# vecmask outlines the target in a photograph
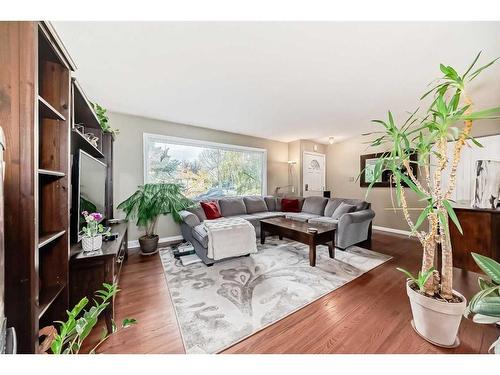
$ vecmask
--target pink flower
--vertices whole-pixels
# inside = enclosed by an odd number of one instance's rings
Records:
[[[102,214],[101,214],[97,212],[91,214],[91,216],[95,219],[93,220],[100,221],[101,221],[103,217]]]
[[[82,211],[82,213],[81,213],[84,217],[88,216],[88,212],[86,211]]]

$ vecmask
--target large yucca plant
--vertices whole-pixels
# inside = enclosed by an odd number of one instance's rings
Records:
[[[192,201],[184,196],[182,192],[182,186],[174,183],[152,183],[139,186],[137,191],[131,195],[128,199],[119,204],[118,209],[123,210],[126,214],[126,219],[130,218],[136,220],[136,225],[145,229],[147,237],[154,236],[159,216],[162,215],[171,214],[175,222],[180,222],[181,218],[179,212],[193,205]]]
[[[429,96],[433,98],[431,105],[420,117],[417,111],[413,112],[401,126],[397,125],[390,110],[387,121],[373,120],[384,128],[370,145],[377,146],[384,145],[388,150],[375,164],[373,180],[366,195],[385,170],[390,171],[396,194],[395,205],[401,209],[413,235],[417,237],[423,248],[422,275],[429,275],[422,290],[429,296],[439,296],[446,300],[452,300],[452,252],[449,228],[449,218],[462,231],[452,206],[451,196],[456,186],[456,175],[462,148],[469,140],[471,145],[482,147],[478,141],[471,136],[473,121],[478,120],[498,118],[500,113],[500,107],[477,111],[473,111],[473,102],[467,93],[466,86],[484,70],[493,64],[496,60],[474,70],[481,53],[479,53],[473,62],[463,74],[459,74],[453,67],[441,64],[440,69],[443,75],[434,82],[435,86],[422,96],[421,100]],[[403,182],[426,204],[415,223],[411,218]],[[442,270],[433,270],[438,243],[441,247],[442,257]],[[447,143],[455,140],[455,147],[451,159],[447,155]],[[425,177],[419,181],[412,170],[412,162]],[[435,155],[437,164],[431,174],[431,154]],[[448,186],[443,186],[443,177],[449,167]],[[419,229],[427,219],[428,231]],[[418,161],[412,161],[411,155],[418,152]]]

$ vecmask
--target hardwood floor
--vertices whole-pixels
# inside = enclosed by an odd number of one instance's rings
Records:
[[[374,231],[371,248],[376,251],[391,255],[393,259],[276,323],[226,350],[224,353],[485,353],[500,331],[491,326],[477,325],[463,318],[459,336],[462,344],[456,349],[444,349],[433,346],[419,337],[410,326],[411,313],[404,285],[404,276],[394,268],[398,266],[416,271],[420,263],[421,251],[418,243],[404,236]],[[102,345],[99,352],[112,353],[184,353],[182,341],[160,261],[159,256],[143,257],[133,250],[122,272],[120,291],[115,304],[117,322],[126,317],[132,317],[138,320],[138,324],[115,335]],[[455,269],[455,288],[461,291],[468,299],[477,289],[477,274]],[[96,330],[90,341],[95,341],[100,330]]]

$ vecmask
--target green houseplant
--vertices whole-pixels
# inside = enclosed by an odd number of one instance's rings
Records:
[[[152,183],[137,187],[139,189],[123,202],[119,204],[118,209],[123,210],[126,214],[127,219],[131,218],[135,220],[138,227],[144,228],[146,233],[139,238],[140,247],[142,253],[147,255],[154,254],[157,250],[157,246],[159,237],[156,233],[156,229],[158,221],[160,215],[164,215],[171,214],[175,222],[181,222],[181,218],[179,212],[192,206],[193,202],[182,194],[182,185],[174,183]]]
[[[59,324],[59,331],[53,326],[44,327],[40,332],[45,337],[39,349],[39,352],[48,352],[54,354],[79,354],[81,350],[83,343],[96,325],[101,314],[108,306],[111,302],[113,297],[120,291],[116,284],[109,284],[103,283],[103,290],[98,290],[95,294],[94,305],[88,310],[85,309],[89,302],[88,298],[84,297],[72,310],[67,312],[68,318],[65,322],[55,322]],[[112,335],[119,330],[113,320],[111,333],[105,328],[97,344],[90,350],[89,354],[95,354],[98,347]],[[121,324],[121,328],[127,328],[136,323],[136,319],[124,319]]]
[[[473,121],[499,117],[500,108],[485,109],[477,111],[473,110],[474,104],[467,92],[467,85],[497,60],[494,60],[483,66],[475,68],[480,56],[480,52],[462,75],[450,66],[440,65],[442,76],[433,82],[433,87],[420,98],[432,98],[431,103],[427,110],[420,114],[418,109],[410,115],[402,125],[397,125],[390,110],[386,121],[373,120],[384,128],[381,132],[371,133],[376,135],[370,143],[374,147],[385,147],[386,151],[377,161],[374,166],[374,176],[366,195],[383,173],[390,173],[395,192],[394,205],[401,210],[412,234],[420,241],[423,249],[423,257],[420,275],[427,275],[421,289],[411,278],[407,283],[407,292],[412,308],[414,329],[423,337],[434,344],[447,347],[458,345],[457,334],[461,317],[466,305],[465,298],[452,288],[452,250],[449,230],[450,220],[455,224],[461,233],[461,228],[452,206],[451,196],[456,186],[456,174],[462,149],[467,143],[481,147],[478,141],[471,136]],[[407,196],[403,183],[426,204],[415,223],[410,216]],[[436,257],[438,244],[441,248],[442,260],[440,270],[430,270],[437,264]],[[451,159],[447,154],[447,141],[456,141]],[[438,165],[431,165],[431,155],[435,156]],[[417,179],[414,168],[418,170],[423,177]],[[428,230],[420,229],[427,220]],[[410,159],[417,152],[417,161]],[[447,185],[443,182],[447,172]]]
[[[500,323],[500,264],[491,258],[474,253],[471,254],[476,263],[489,278],[489,280],[479,277],[478,281],[481,291],[474,295],[470,301],[464,314],[465,317],[470,318],[475,322],[481,324],[491,324]],[[490,351],[496,354],[500,354],[500,337],[490,346]]]
[[[113,134],[111,135],[114,137],[119,134],[119,129],[115,129],[110,126],[109,122],[109,118],[107,114],[107,110],[103,107],[101,106],[97,103],[92,103],[95,112],[99,121],[101,129],[105,133]]]

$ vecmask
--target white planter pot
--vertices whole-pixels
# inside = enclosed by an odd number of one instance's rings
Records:
[[[414,328],[420,336],[435,345],[445,347],[455,347],[459,345],[458,332],[462,317],[467,303],[465,297],[454,290],[453,293],[461,298],[463,302],[457,303],[450,303],[436,300],[425,296],[413,290],[410,286],[413,282],[407,281],[406,287],[412,310]]]
[[[96,251],[102,247],[102,235],[97,235],[99,236],[89,237],[82,237],[82,247],[84,252]]]

